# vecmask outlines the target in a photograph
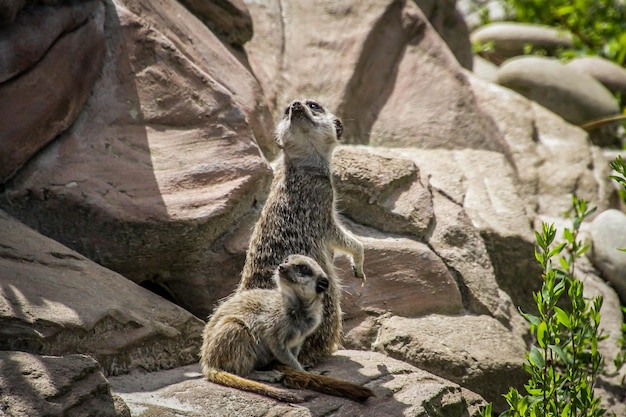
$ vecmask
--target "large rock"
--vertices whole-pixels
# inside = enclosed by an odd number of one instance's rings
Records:
[[[618,94],[623,97],[626,96],[626,69],[616,63],[600,57],[580,57],[568,62],[566,66],[587,74],[593,77],[614,94]]]
[[[82,108],[101,69],[105,42],[103,29],[105,14],[103,3],[95,0],[59,7],[45,7],[31,8],[29,13],[22,13],[16,21],[2,30],[0,38],[0,94],[3,98],[0,102],[0,184],[5,182],[36,153],[72,124]]]
[[[197,353],[200,345],[203,322],[177,306],[140,287],[121,276],[98,265],[66,247],[43,236],[21,224],[0,211],[0,285],[0,350],[19,350],[48,355],[89,354],[98,360],[107,374],[117,374],[137,368],[152,370],[183,365],[197,361]]]
[[[456,8],[457,0],[415,0],[415,2],[429,20],[430,23],[445,42],[452,52],[462,67],[472,70],[472,46],[470,40],[468,27],[463,16]]]
[[[499,151],[503,149],[497,132],[477,107],[462,68],[414,2],[389,0],[336,2],[328,0],[321,2],[288,2],[279,7],[277,0],[266,2],[249,2],[249,6],[255,26],[255,38],[246,45],[254,70],[265,80],[264,89],[281,107],[295,97],[305,94],[319,99],[344,120],[346,142],[353,143],[398,146],[409,144],[413,146],[486,149]]]
[[[615,99],[607,89],[592,77],[564,65],[555,59],[540,57],[520,57],[506,62],[498,71],[498,83],[515,91],[556,113],[571,123],[579,125],[600,118],[620,113],[619,107]]]
[[[499,59],[518,56],[526,54],[526,48],[531,47],[534,51],[541,50],[545,51],[549,54],[554,54],[557,49],[562,48],[573,48],[573,37],[569,32],[544,25],[526,23],[508,22],[495,22],[481,27],[473,31],[470,38],[472,43],[486,44],[491,42],[495,53]]]
[[[466,387],[470,388],[495,404],[493,409],[503,411],[507,406],[502,394],[506,391],[506,387],[515,387],[523,391],[523,385],[528,379],[528,375],[523,368],[525,344],[522,338],[516,336],[500,323],[489,316],[465,316],[457,317],[433,315],[427,317],[410,319],[394,317],[383,320],[373,347],[378,350],[394,358],[402,360]]]
[[[72,416],[91,417],[125,417],[123,401],[116,406],[116,401],[111,395],[108,381],[106,380],[98,363],[85,355],[71,355],[63,357],[39,356],[21,352],[0,351],[0,414],[15,417],[61,417]]]
[[[516,174],[505,156],[499,153],[474,150],[424,150],[412,148],[393,150],[378,148],[375,152],[408,158],[418,166],[424,178],[428,178],[429,186],[433,191],[435,222],[434,231],[429,235],[428,243],[450,268],[458,272],[462,292],[468,308],[475,313],[492,315],[502,320],[508,320],[506,296],[503,300],[498,290],[499,286],[511,295],[516,305],[526,298],[532,300],[530,292],[520,284],[519,276],[529,276],[528,281],[532,281],[533,250],[530,214],[526,210],[517,185]]]
[[[365,148],[343,147],[335,152],[333,161],[335,182],[338,198],[338,209],[359,223],[394,233],[407,233],[421,239],[432,229],[434,220],[432,203],[429,191],[423,186],[418,169],[411,160],[381,156],[369,151]]]
[[[580,197],[589,200],[592,204],[604,209],[611,198],[611,191],[607,175],[598,172],[607,162],[596,162],[596,152],[590,144],[588,135],[585,131],[570,124],[557,115],[541,106],[510,90],[494,84],[485,82],[475,77],[470,77],[475,95],[481,108],[492,117],[506,141],[519,185],[519,191],[527,213],[535,213],[553,216],[560,216],[571,207],[571,196],[574,192]]]
[[[622,301],[626,303],[626,252],[618,250],[626,248],[626,214],[618,210],[610,209],[599,214],[593,221],[591,227],[592,249],[591,258],[595,266],[602,272],[605,279],[612,284]]]
[[[121,3],[106,3],[106,56],[104,68],[79,118],[72,126],[25,166],[0,195],[0,205],[24,222],[105,266],[123,274],[136,282],[159,287],[177,302],[200,317],[206,317],[217,300],[229,294],[236,285],[245,252],[230,253],[224,247],[224,238],[246,219],[254,214],[265,197],[271,178],[271,170],[260,149],[273,153],[276,148],[271,137],[271,120],[257,81],[242,62],[204,25],[175,0],[168,0],[157,4],[144,0],[128,0]]]
[[[233,45],[241,46],[252,38],[253,33],[252,20],[243,0],[181,0],[181,3],[191,11],[204,23],[226,42]]]
[[[342,281],[344,291],[342,305],[344,320],[358,322],[371,313],[381,314],[388,313],[405,317],[416,317],[432,313],[449,314],[459,314],[463,309],[463,303],[460,291],[455,279],[445,264],[426,244],[402,237],[394,237],[351,223],[347,223],[365,247],[365,273],[369,278],[362,287],[360,280],[347,278]],[[341,271],[349,271],[350,267],[345,258],[335,263]]]
[[[327,375],[365,385],[372,389],[376,395],[364,404],[307,391],[306,402],[299,404],[285,404],[257,395],[216,385],[200,378],[199,366],[189,367],[154,374],[134,375],[111,378],[112,389],[126,401],[134,417],[167,416],[202,417],[208,415],[216,417],[246,416],[263,416],[318,417],[331,415],[339,417],[367,416],[433,416],[462,417],[477,416],[479,406],[484,405],[484,400],[478,395],[436,376],[407,364],[373,352],[339,351],[316,369],[326,371]]]

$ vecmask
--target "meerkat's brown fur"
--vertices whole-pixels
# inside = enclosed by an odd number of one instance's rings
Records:
[[[284,385],[294,388],[307,388],[359,401],[363,401],[374,394],[367,388],[332,378],[310,374],[303,369],[297,358],[304,339],[319,326],[322,318],[322,298],[329,284],[326,274],[313,259],[300,255],[290,255],[286,261],[278,266],[274,276],[278,289],[258,289],[236,293],[217,308],[204,329],[201,353],[201,364],[203,373],[208,380],[222,385],[260,394],[285,402],[302,402],[303,398],[295,393],[267,385],[247,378],[271,382],[283,381]],[[281,370],[261,371],[256,370],[265,367],[278,361]]]
[[[335,197],[331,169],[332,153],[342,132],[341,121],[313,100],[293,101],[287,108],[277,128],[277,141],[283,152],[282,159],[276,171],[269,195],[252,235],[242,275],[239,291],[261,288],[273,288],[275,284],[272,278],[273,271],[284,257],[292,253],[304,254],[316,260],[329,277],[329,288],[324,294],[322,323],[314,333],[306,339],[299,358],[302,363],[311,365],[328,356],[339,346],[341,334],[340,288],[333,264],[334,250],[340,250],[352,256],[355,276],[365,279],[363,268],[363,245],[339,223],[335,206]]]

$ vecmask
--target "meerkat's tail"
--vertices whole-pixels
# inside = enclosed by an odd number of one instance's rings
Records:
[[[355,401],[362,402],[366,401],[370,397],[375,397],[375,394],[368,388],[363,386],[327,376],[315,374],[304,371],[297,370],[281,364],[275,367],[284,374],[283,385],[289,388],[298,389],[308,389],[326,394],[350,399]]]
[[[266,396],[283,402],[298,403],[305,401],[301,396],[283,389],[277,388],[255,381],[224,371],[217,369],[210,369],[205,372],[206,378],[210,381],[221,385]]]

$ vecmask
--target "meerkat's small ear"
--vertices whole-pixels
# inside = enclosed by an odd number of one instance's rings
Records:
[[[334,122],[336,133],[336,134],[338,141],[341,137],[343,132],[343,124],[339,118],[335,118],[333,122]]]

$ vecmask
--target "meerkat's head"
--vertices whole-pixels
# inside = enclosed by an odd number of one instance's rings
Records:
[[[309,158],[316,154],[330,161],[332,152],[343,132],[343,125],[341,120],[328,111],[320,104],[313,100],[307,99],[305,100],[296,100],[290,103],[285,110],[276,130],[276,139],[278,144],[289,157],[298,158]]]
[[[301,255],[290,255],[285,261],[278,266],[276,274],[277,285],[282,293],[287,297],[296,297],[307,302],[312,302],[320,298],[329,285],[329,281],[326,274],[315,260],[307,256]]]

